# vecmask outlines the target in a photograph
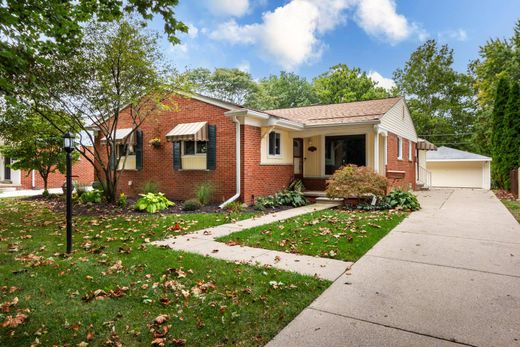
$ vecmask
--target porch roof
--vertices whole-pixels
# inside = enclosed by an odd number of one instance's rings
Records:
[[[377,121],[393,107],[403,97],[394,97],[382,99],[323,105],[318,105],[269,110],[263,111],[268,114],[298,122],[308,126],[329,125],[333,124],[337,125],[353,123],[369,123]]]

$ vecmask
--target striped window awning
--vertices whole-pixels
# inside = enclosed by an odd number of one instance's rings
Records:
[[[430,142],[424,139],[419,138],[417,144],[417,148],[418,150],[435,151],[437,150],[437,146]]]
[[[171,142],[180,141],[208,141],[208,137],[207,122],[196,122],[192,123],[184,123],[176,125],[166,136],[167,140]]]
[[[120,129],[116,129],[115,135],[115,139],[116,143],[124,143],[129,135],[132,133],[133,128],[122,128]],[[104,137],[101,139],[101,143],[106,144],[108,138]],[[129,141],[126,143],[131,144],[132,141]]]

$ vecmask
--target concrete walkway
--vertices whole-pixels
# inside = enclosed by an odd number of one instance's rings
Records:
[[[423,209],[409,217],[352,266],[351,275],[342,275],[318,298],[270,342],[268,346],[440,346],[448,345],[520,346],[520,226],[496,197],[490,191],[445,189],[419,193]]]
[[[270,250],[241,246],[230,246],[224,243],[215,241],[215,239],[232,233],[294,217],[311,212],[322,210],[336,206],[341,203],[328,203],[320,203],[265,215],[258,217],[201,230],[191,234],[179,236],[156,242],[154,244],[178,250],[191,252],[226,260],[248,263],[263,266],[269,266],[288,271],[292,271],[333,281],[340,277],[353,263],[338,260],[299,255]]]
[[[23,197],[38,196],[43,194],[43,189],[34,189],[36,190],[28,189],[24,189],[22,190],[8,191],[4,192],[0,192],[0,199],[3,198],[14,198]],[[50,194],[63,194],[63,192],[62,188],[52,188],[48,189]]]

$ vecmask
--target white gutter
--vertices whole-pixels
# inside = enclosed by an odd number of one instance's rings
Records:
[[[236,125],[236,193],[230,198],[221,204],[218,208],[224,208],[225,206],[239,198],[241,194],[241,183],[240,185],[241,177],[241,160],[240,158],[241,154],[241,150],[240,148],[241,144],[240,125],[240,121],[238,120],[236,115],[231,116],[233,121]]]

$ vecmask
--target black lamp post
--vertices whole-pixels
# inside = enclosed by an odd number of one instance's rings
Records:
[[[69,255],[72,251],[72,165],[71,154],[74,149],[74,136],[69,131],[63,135],[64,143],[63,148],[66,152],[66,229],[67,249],[66,251]]]

